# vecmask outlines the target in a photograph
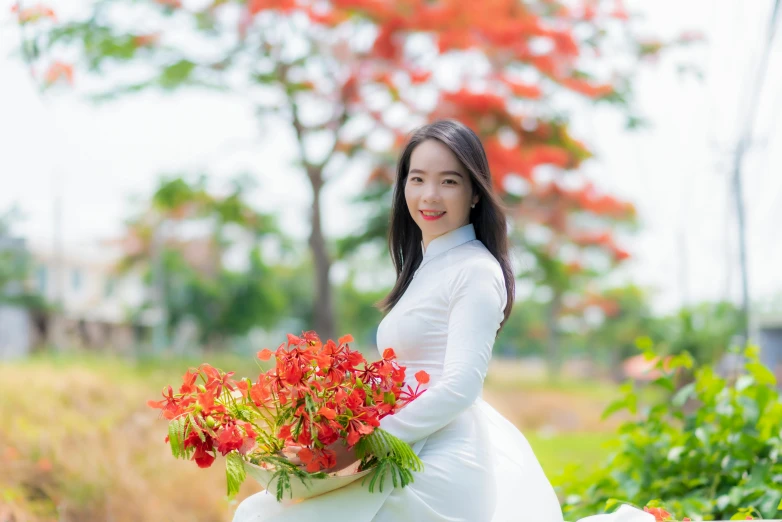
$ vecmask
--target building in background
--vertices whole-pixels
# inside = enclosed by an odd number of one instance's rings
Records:
[[[123,352],[133,348],[142,325],[133,325],[131,318],[145,298],[145,289],[141,276],[133,272],[121,274],[116,269],[123,253],[120,248],[108,242],[65,246],[61,252],[41,244],[31,244],[30,249],[31,258],[30,285],[53,307],[44,316],[35,318],[33,343],[53,345],[59,347],[75,347]]]

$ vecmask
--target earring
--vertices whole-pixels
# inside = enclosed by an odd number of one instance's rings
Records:
[[[473,204],[472,203],[471,208],[475,208],[475,204]]]

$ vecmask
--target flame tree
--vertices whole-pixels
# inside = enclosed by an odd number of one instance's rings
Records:
[[[326,338],[335,336],[329,272],[332,260],[321,226],[323,185],[356,163],[366,168],[372,179],[379,179],[410,128],[441,117],[457,118],[477,131],[485,142],[497,188],[524,185],[522,193],[509,193],[519,231],[534,226],[549,231],[544,241],[527,242],[537,261],[537,278],[552,289],[552,318],[571,285],[578,260],[562,258],[563,249],[599,249],[613,264],[629,255],[614,242],[611,223],[633,217],[632,207],[578,181],[580,164],[591,155],[588,147],[570,134],[564,98],[626,106],[630,124],[638,121],[629,109],[630,87],[637,58],[653,56],[672,42],[640,39],[621,0],[481,0],[264,0],[102,0],[81,17],[61,21],[49,7],[19,2],[14,9],[24,33],[22,51],[43,86],[83,82],[90,96],[106,101],[148,89],[208,88],[232,91],[256,103],[261,126],[270,114],[284,117],[297,143],[299,166],[312,188],[310,248],[315,266],[314,328]],[[575,216],[591,216],[589,230],[581,230]],[[555,175],[539,175],[545,165]]]

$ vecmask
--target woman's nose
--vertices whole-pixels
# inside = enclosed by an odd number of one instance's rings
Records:
[[[423,198],[424,201],[431,202],[440,201],[439,190],[439,186],[436,184],[430,184],[425,185],[424,189]]]

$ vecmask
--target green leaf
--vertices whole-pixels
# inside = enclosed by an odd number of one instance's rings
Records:
[[[672,380],[669,377],[663,376],[654,380],[651,384],[665,389],[671,392],[675,392],[675,387]]]
[[[184,433],[186,426],[186,422],[184,417],[179,417],[169,421],[169,441],[173,457],[180,458],[185,455],[183,443],[184,439]]]
[[[604,420],[613,414],[617,412],[627,408],[628,406],[626,398],[621,398],[623,399],[618,399],[609,404],[602,413],[601,420]]]
[[[668,363],[671,370],[683,367],[690,369],[694,366],[694,360],[690,354],[686,351],[672,357]]]
[[[638,349],[642,351],[647,351],[652,350],[654,344],[651,338],[647,336],[638,337],[635,341],[635,344]]]
[[[755,362],[759,360],[760,351],[758,346],[753,345],[749,345],[746,349],[744,353],[745,357]]]
[[[737,380],[735,386],[737,391],[742,391],[755,384],[755,380],[752,376],[748,375],[741,375]]]
[[[672,398],[671,402],[674,406],[679,407],[683,406],[689,397],[690,398],[695,390],[695,382],[686,385],[681,388]]]
[[[746,369],[751,373],[757,383],[763,385],[776,386],[776,379],[773,373],[761,363],[757,362],[751,362],[746,365]]]
[[[668,460],[675,462],[680,462],[681,454],[685,451],[685,447],[681,446],[675,446],[669,451],[667,456]]]
[[[234,497],[239,490],[246,477],[246,472],[243,459],[239,453],[232,451],[226,457],[226,467],[227,493],[229,497]]]
[[[164,68],[158,81],[161,87],[165,89],[172,89],[185,82],[195,68],[197,64],[185,59],[183,59],[175,63]]]

